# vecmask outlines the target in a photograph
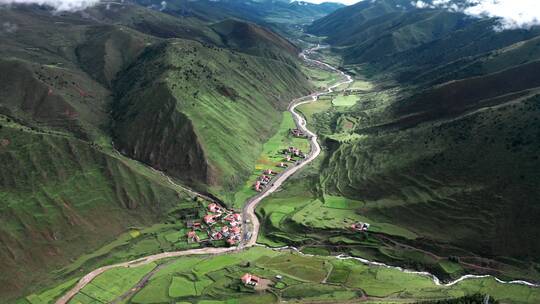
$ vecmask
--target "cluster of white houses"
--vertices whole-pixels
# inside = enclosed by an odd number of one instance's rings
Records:
[[[208,209],[207,213],[203,218],[204,226],[199,222],[188,222],[188,228],[192,228],[187,234],[188,242],[198,242],[201,240],[195,231],[206,229],[207,234],[209,239],[214,241],[221,240],[225,240],[231,247],[241,241],[241,231],[242,220],[241,215],[225,208],[215,203],[210,203],[207,208]]]

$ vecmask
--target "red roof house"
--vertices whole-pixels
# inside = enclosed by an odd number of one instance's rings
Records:
[[[259,283],[260,279],[260,278],[257,277],[248,273],[247,273],[243,275],[241,279],[244,284],[247,285],[255,286]]]
[[[208,210],[213,213],[218,213],[222,211],[220,206],[215,203],[212,203],[208,205]]]
[[[369,229],[370,225],[371,224],[359,222],[358,223],[352,224],[351,227],[353,230],[360,231],[367,231]]]
[[[205,223],[210,224],[215,223],[215,215],[207,214],[209,215],[204,216],[203,220],[204,220]]]
[[[188,241],[194,241],[199,242],[200,240],[200,239],[196,233],[195,231],[190,231],[187,233]]]

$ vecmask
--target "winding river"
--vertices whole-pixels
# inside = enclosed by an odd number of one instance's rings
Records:
[[[300,252],[297,248],[288,246],[279,248],[268,247],[256,243],[260,227],[260,223],[255,213],[256,206],[265,198],[274,192],[292,175],[310,163],[318,157],[321,151],[317,135],[308,129],[306,119],[296,111],[297,107],[304,104],[317,101],[319,96],[331,93],[339,86],[353,82],[353,78],[349,75],[326,63],[307,57],[311,53],[324,47],[317,44],[316,47],[303,51],[299,56],[305,60],[340,74],[342,80],[323,91],[315,93],[293,100],[288,109],[292,115],[298,128],[308,135],[310,142],[311,150],[305,159],[296,166],[291,166],[276,176],[268,187],[247,201],[242,211],[246,229],[243,240],[237,247],[209,248],[202,248],[156,254],[126,262],[98,268],[82,277],[73,288],[67,292],[54,303],[59,304],[67,304],[70,300],[96,277],[110,269],[122,267],[135,267],[151,263],[162,259],[176,257],[194,255],[215,255],[236,252],[255,246],[260,246],[279,251],[291,250],[306,256],[314,256]],[[531,287],[540,287],[540,285],[522,280],[504,281],[490,275],[465,275],[453,281],[443,284],[438,277],[428,272],[419,272],[351,256],[337,255],[336,259],[353,259],[367,265],[390,268],[407,273],[430,277],[437,286],[451,286],[468,279],[494,278],[498,282],[502,284],[512,284],[525,285]],[[169,182],[180,188],[187,189],[177,184],[163,173],[158,172],[167,178]],[[202,197],[207,197],[189,189],[188,191]]]

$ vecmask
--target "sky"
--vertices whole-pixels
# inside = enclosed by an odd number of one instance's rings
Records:
[[[479,17],[493,17],[500,18],[499,30],[522,28],[529,28],[535,25],[540,25],[540,0],[466,0],[468,6],[464,7],[460,7],[452,3],[451,0],[433,0],[431,4],[424,0],[411,0],[411,3],[419,8],[445,8],[451,11],[459,11],[472,16]]]
[[[467,3],[467,7],[460,7],[451,3],[451,0],[410,0],[410,3],[421,9],[435,8],[434,7],[447,9],[451,11],[459,11],[472,16],[479,17],[497,17],[501,19],[500,23],[499,30],[520,28],[529,28],[534,25],[540,25],[540,0],[465,0]],[[0,0],[0,4],[25,3],[29,3],[46,4],[53,7],[58,11],[74,11],[81,10],[94,5],[101,0]],[[329,0],[335,2],[340,2],[349,5],[359,1],[355,0]],[[316,3],[324,2],[326,0],[304,0],[306,1]],[[379,1],[377,0],[361,0],[364,1]]]
[[[0,0],[0,4],[21,4],[19,3],[28,4],[34,4],[47,5],[52,7],[58,11],[74,11],[83,10],[98,3],[100,0]]]
[[[358,0],[302,0],[302,1],[314,3],[318,3],[317,4],[325,2],[337,2],[342,3],[346,5],[351,5],[356,3],[360,1]]]

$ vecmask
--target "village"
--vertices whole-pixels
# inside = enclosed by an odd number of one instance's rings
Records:
[[[291,146],[287,148],[280,151],[279,152],[283,157],[282,161],[281,161],[275,166],[282,169],[285,169],[289,167],[289,165],[298,165],[302,159],[304,159],[308,156],[298,148]],[[257,179],[253,185],[253,189],[257,192],[262,192],[271,182],[272,178],[279,173],[271,169],[266,169]],[[307,134],[296,128],[294,129],[289,129],[289,133],[294,137],[301,138],[307,138]]]
[[[227,245],[232,246],[239,244],[242,240],[242,228],[243,224],[241,214],[233,210],[228,209],[215,202],[210,202],[206,207],[205,215],[199,220],[188,220],[186,224],[188,229],[187,236],[187,243],[205,243],[217,241],[224,241]],[[298,148],[293,146],[276,151],[283,158],[276,165],[277,168],[283,169],[300,164],[308,155]],[[280,172],[276,169],[267,168],[258,176],[253,185],[252,189],[259,193],[263,191],[268,185],[272,185],[272,181]],[[349,226],[353,231],[360,232],[366,232],[369,228],[371,224],[359,222]],[[290,135],[297,138],[307,138],[307,134],[296,128],[288,130]],[[244,233],[249,233],[245,230]]]
[[[247,236],[249,232],[243,230],[243,225],[242,216],[239,212],[228,209],[215,202],[209,202],[206,206],[204,216],[197,220],[191,219],[186,221],[186,226],[188,230],[186,234],[187,242],[192,244],[194,243],[205,244],[212,242],[224,241],[228,246],[237,246],[241,241],[244,232]],[[272,180],[279,174],[279,171],[298,164],[308,156],[300,149],[290,145],[288,148],[276,151],[283,158],[276,165],[277,169],[268,168],[263,170],[254,183],[252,189],[258,192],[262,192],[267,186],[272,184]],[[295,128],[288,131],[291,136],[298,138],[307,138],[306,134],[300,130]]]
[[[202,221],[195,221],[191,220],[187,221],[186,225],[189,230],[187,233],[187,239],[188,243],[202,243],[200,234],[206,234],[207,238],[204,241],[220,241],[224,240],[229,246],[236,246],[242,239],[242,218],[241,214],[225,208],[214,202],[208,204],[206,214],[202,219]]]

